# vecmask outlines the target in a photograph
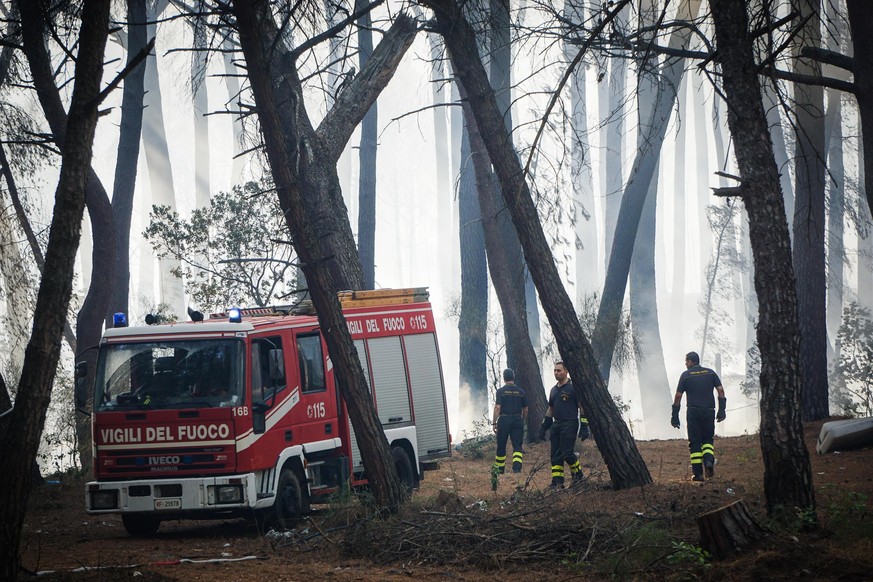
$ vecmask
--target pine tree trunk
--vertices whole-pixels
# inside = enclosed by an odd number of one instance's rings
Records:
[[[333,364],[337,384],[346,403],[376,503],[394,509],[403,501],[405,495],[396,472],[386,438],[373,405],[357,353],[346,325],[336,293],[338,289],[359,289],[362,280],[360,267],[339,185],[336,164],[353,131],[393,74],[415,35],[414,20],[399,14],[361,72],[338,94],[335,105],[315,132],[305,109],[302,86],[294,60],[284,44],[267,3],[235,0],[233,6],[266,149],[282,209],[299,258]]]
[[[795,209],[793,219],[793,259],[797,283],[797,294],[801,341],[801,363],[805,389],[802,396],[804,421],[820,420],[828,416],[827,352],[825,243],[825,161],[827,153],[824,146],[825,136],[824,128],[825,118],[823,87],[794,83],[795,114],[797,121],[795,136],[796,147],[795,156]],[[794,53],[799,53],[801,45],[819,48],[821,44],[820,0],[803,0],[798,3],[799,9],[798,21],[805,19],[806,23],[798,36]],[[795,61],[795,73],[821,78],[821,63],[798,57]]]
[[[378,106],[374,102],[361,123],[361,130],[359,154],[358,219],[358,254],[362,270],[362,289],[375,289],[376,202],[377,142],[378,118]],[[370,13],[368,12],[359,19],[357,35],[359,55],[359,66],[362,71],[373,50],[373,44]],[[360,10],[366,4],[361,0],[355,0],[355,11]]]
[[[768,512],[774,514],[780,507],[814,511],[815,503],[810,462],[804,441],[800,415],[803,381],[800,370],[799,328],[795,290],[796,286],[791,260],[791,248],[777,168],[769,135],[753,53],[745,4],[742,0],[725,0],[711,4],[716,35],[718,60],[723,74],[723,88],[728,106],[728,120],[734,142],[741,179],[740,193],[749,217],[751,242],[755,268],[755,286],[760,307],[757,329],[758,346],[761,352],[761,419],[760,436],[764,466],[764,486]]]
[[[855,96],[857,100],[861,122],[861,131],[863,143],[862,169],[864,190],[868,211],[866,216],[869,220],[873,211],[873,4],[867,0],[846,0],[853,46],[853,70],[856,88]]]
[[[468,161],[462,166],[459,184],[459,199],[461,287],[460,317],[458,322],[459,338],[459,374],[460,390],[468,392],[474,420],[487,413],[488,402],[487,379],[487,342],[488,280],[484,238],[474,168],[470,160],[473,153],[469,137],[470,125],[466,122],[462,139],[461,159]]]
[[[0,490],[0,580],[15,580],[19,574],[21,533],[31,485],[31,468],[39,446],[60,354],[61,338],[71,297],[75,262],[85,205],[85,188],[89,173],[93,142],[97,121],[105,45],[108,31],[110,2],[106,0],[85,0],[82,10],[73,92],[61,148],[62,160],[45,260],[45,269],[41,281],[34,317],[33,329],[27,348],[14,410],[10,415],[8,431],[0,445],[0,474],[4,475],[4,485]],[[37,58],[44,47],[42,12],[37,3],[19,2],[25,48],[28,59],[34,54]],[[40,63],[30,63],[38,68]]]
[[[651,477],[636,447],[633,439],[599,373],[592,349],[585,336],[563,284],[537,214],[520,160],[514,150],[479,56],[473,33],[454,0],[427,0],[426,5],[435,11],[437,28],[446,40],[450,58],[457,76],[467,93],[471,110],[488,149],[489,157],[499,179],[506,206],[510,211],[544,310],[549,320],[560,352],[573,378],[578,396],[587,414],[595,439],[609,471],[613,486],[620,489],[651,483]]]

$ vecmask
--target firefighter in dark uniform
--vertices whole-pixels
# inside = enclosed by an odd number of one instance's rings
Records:
[[[693,481],[704,481],[704,471],[707,478],[713,478],[715,461],[713,441],[715,425],[714,420],[721,422],[726,418],[726,398],[720,378],[714,370],[700,366],[699,355],[695,352],[688,352],[685,361],[686,369],[680,377],[672,408],[671,425],[676,428],[680,428],[679,414],[683,394],[687,395],[687,410],[686,417]],[[713,389],[718,393],[718,408],[716,413]]]
[[[587,419],[580,417],[580,408],[575,389],[569,378],[567,369],[562,361],[554,364],[554,373],[557,383],[551,390],[548,401],[549,406],[540,429],[540,440],[544,440],[546,431],[551,428],[550,440],[551,480],[550,489],[564,489],[564,462],[569,465],[574,485],[582,481],[583,475],[580,463],[574,449],[577,436],[584,441],[590,435]]]
[[[513,450],[512,469],[514,473],[521,473],[523,461],[523,442],[524,426],[528,410],[528,401],[525,390],[515,385],[515,375],[512,369],[508,368],[503,371],[504,385],[497,390],[493,414],[493,428],[496,434],[497,446],[495,458],[495,463],[498,473],[503,474],[505,470],[507,438],[511,439]]]

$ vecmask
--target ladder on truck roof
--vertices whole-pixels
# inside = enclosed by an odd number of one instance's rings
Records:
[[[427,287],[416,287],[412,288],[387,289],[352,291],[347,290],[337,293],[342,309],[351,308],[405,304],[427,302],[429,298]],[[315,309],[311,299],[305,299],[292,306],[286,305],[255,308],[241,308],[240,313],[244,317],[299,315],[316,315]],[[210,314],[210,319],[227,319],[227,312]]]
[[[342,291],[337,294],[343,308],[365,307],[377,305],[392,305],[424,302],[428,301],[429,295],[426,287],[417,287],[413,288],[387,289],[352,291]]]

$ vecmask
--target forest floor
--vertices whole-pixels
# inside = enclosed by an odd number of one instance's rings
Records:
[[[361,496],[352,496],[320,509],[293,531],[280,535],[260,533],[253,522],[247,520],[164,522],[156,537],[129,538],[116,515],[94,516],[83,512],[84,479],[62,480],[61,484],[40,486],[31,496],[22,541],[23,579],[87,582],[124,580],[165,581],[219,580],[223,582],[328,580],[345,581],[455,580],[459,581],[600,580],[872,580],[873,568],[873,447],[820,455],[814,452],[822,422],[805,425],[805,439],[810,453],[817,506],[817,528],[810,528],[812,516],[791,514],[778,521],[766,516],[761,453],[757,435],[716,438],[718,461],[714,477],[704,483],[692,483],[685,439],[637,442],[653,481],[652,485],[623,491],[610,490],[608,473],[592,438],[577,445],[587,479],[580,486],[550,493],[547,442],[526,446],[523,482],[509,474],[501,476],[494,492],[489,471],[494,446],[467,447],[426,475],[412,500],[399,514],[385,518],[374,516]],[[762,537],[728,558],[716,562],[703,552],[696,517],[741,500],[762,528]]]

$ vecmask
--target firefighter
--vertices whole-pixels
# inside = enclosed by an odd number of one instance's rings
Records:
[[[546,431],[551,428],[550,441],[551,480],[550,489],[564,489],[564,462],[570,467],[573,485],[580,483],[583,477],[581,466],[574,449],[577,434],[582,441],[590,435],[587,419],[581,416],[581,408],[573,385],[569,378],[567,367],[560,361],[554,364],[554,373],[557,383],[551,390],[548,401],[549,406],[539,432],[540,440],[544,440]]]
[[[499,474],[503,474],[505,469],[507,438],[511,439],[513,450],[512,469],[513,473],[521,473],[523,461],[523,442],[524,426],[528,410],[528,402],[525,390],[515,384],[515,373],[510,367],[503,371],[504,385],[497,390],[493,414],[493,429],[496,434],[497,446],[494,464]]]
[[[686,371],[680,377],[672,408],[671,426],[680,429],[679,413],[683,394],[687,394],[687,409],[686,416],[691,465],[693,474],[692,481],[704,481],[704,471],[707,478],[713,478],[715,461],[713,441],[715,425],[714,420],[721,422],[726,418],[726,398],[720,378],[714,370],[700,366],[699,354],[690,351],[685,358]],[[713,389],[717,392],[718,408],[716,413]]]

